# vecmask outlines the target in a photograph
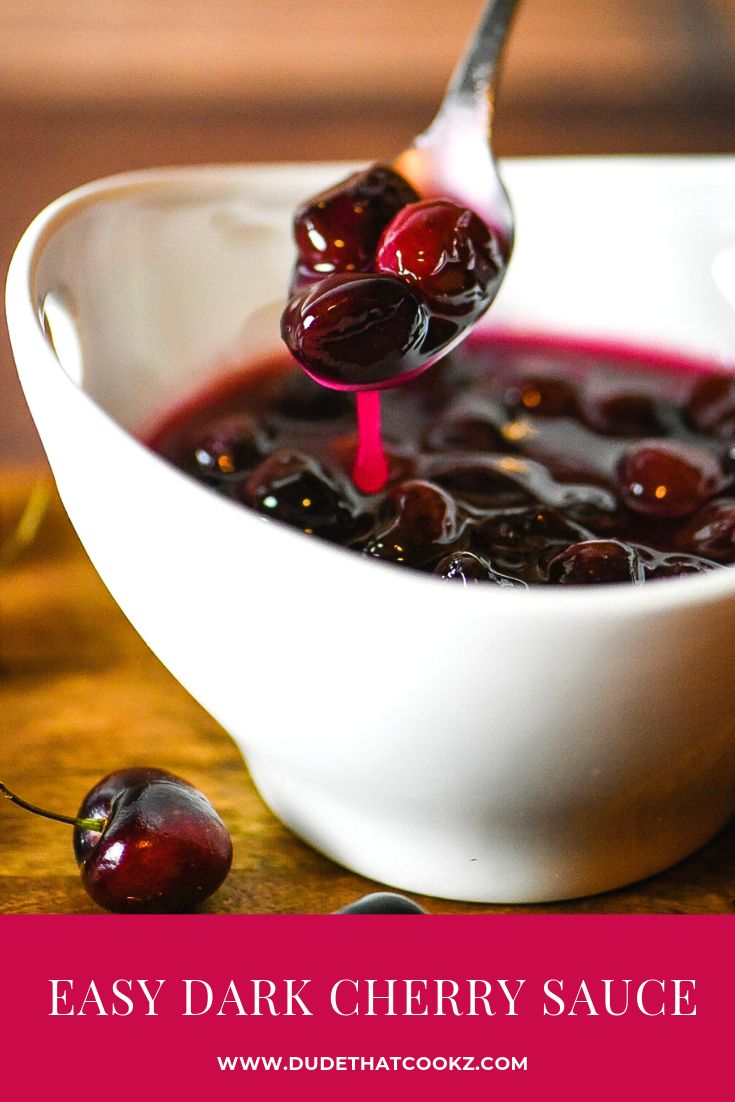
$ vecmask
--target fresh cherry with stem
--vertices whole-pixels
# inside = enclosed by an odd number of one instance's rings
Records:
[[[123,913],[168,913],[192,910],[223,884],[232,862],[232,845],[227,829],[206,797],[182,778],[163,770],[151,768],[131,768],[114,772],[99,782],[84,798],[78,816],[71,817],[44,810],[21,799],[0,782],[0,793],[16,805],[35,814],[74,826],[73,845],[85,888],[94,901],[107,910]]]

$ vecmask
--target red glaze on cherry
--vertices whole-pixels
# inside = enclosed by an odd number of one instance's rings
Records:
[[[192,910],[211,895],[226,879],[232,860],[232,844],[226,828],[207,798],[189,783],[163,769],[133,768],[114,772],[99,782],[84,798],[77,818],[107,820],[102,832],[75,827],[73,845],[85,888],[95,902],[107,910],[123,913],[171,913]]]
[[[401,277],[417,287],[426,298],[432,311],[441,315],[462,317],[467,324],[478,317],[485,309],[491,298],[491,290],[499,279],[503,263],[497,244],[487,225],[472,211],[447,200],[428,199],[407,206],[396,215],[384,231],[378,245],[375,261],[376,270]]]
[[[398,384],[415,375],[422,367],[426,358],[421,349],[429,327],[427,310],[408,285],[394,276],[359,273],[354,275],[332,275],[291,299],[282,317],[281,332],[287,347],[309,375],[324,386],[355,391],[374,389]]]
[[[292,296],[282,316],[281,331],[286,345],[305,371],[324,386],[353,391],[374,390],[400,385],[431,365],[490,304],[501,279],[504,258],[490,229],[474,212],[442,198],[420,201],[410,184],[386,166],[374,166],[301,205],[293,222],[299,255],[291,287]],[[364,448],[373,469],[385,469],[379,436]]]
[[[298,287],[338,272],[359,272],[372,270],[377,243],[383,230],[399,210],[418,199],[418,195],[406,180],[387,166],[375,165],[367,170],[356,173],[343,182],[309,199],[297,209],[294,218],[294,234],[298,252],[296,283]]]
[[[622,496],[627,506],[635,512],[654,517],[667,518],[687,516],[722,489],[725,474],[716,455],[700,447],[668,441],[655,440],[642,442],[630,448],[621,461],[620,478]]]

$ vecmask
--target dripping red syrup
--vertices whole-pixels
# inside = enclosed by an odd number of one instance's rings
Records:
[[[413,568],[468,585],[479,582],[511,587],[626,582],[636,585],[666,577],[705,572],[735,562],[735,377],[716,364],[672,353],[532,334],[474,335],[424,375],[381,394],[367,390],[358,395],[360,415],[374,450],[366,453],[356,439],[353,396],[314,384],[285,354],[244,367],[178,406],[145,435],[146,442],[163,456],[217,492],[277,520],[371,558]],[[357,467],[362,472],[356,486],[348,473]]]
[[[357,488],[363,493],[370,494],[384,490],[388,480],[389,470],[382,439],[380,391],[365,391],[356,395],[358,435],[358,445],[352,471],[352,478]]]

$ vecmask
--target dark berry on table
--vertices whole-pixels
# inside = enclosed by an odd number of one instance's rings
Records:
[[[677,534],[675,542],[681,550],[724,564],[735,563],[735,498],[718,498],[707,503],[695,514]]]
[[[687,406],[688,419],[699,432],[724,440],[735,440],[735,380],[732,376],[715,374],[698,379],[692,388]]]
[[[617,540],[588,540],[574,544],[557,554],[548,565],[549,582],[566,585],[606,584],[624,582],[637,584],[643,581],[643,569],[635,549]]]
[[[203,794],[181,778],[160,769],[137,768],[118,771],[101,780],[84,799],[78,814],[81,819],[103,818],[107,822],[102,832],[74,828],[74,850],[87,891],[100,906],[112,911],[130,913],[168,913],[191,910],[211,895],[225,880],[233,858],[230,837],[218,814]]]
[[[366,553],[376,558],[396,563],[419,566],[439,557],[457,540],[460,528],[457,506],[452,497],[432,483],[416,480],[399,484],[388,492],[384,507],[384,517],[365,549]]]
[[[303,368],[322,385],[339,389],[368,389],[396,383],[420,370],[426,359],[421,347],[427,331],[428,317],[426,309],[406,283],[387,275],[356,274],[330,276],[306,292],[291,299],[282,317],[281,332],[286,345]]]
[[[387,166],[376,165],[356,173],[344,181],[308,200],[297,209],[294,219],[294,234],[298,250],[301,270],[297,269],[296,282],[304,282],[309,272],[322,276],[338,272],[358,272],[371,270],[380,236],[384,229],[400,209],[418,199],[418,195],[407,181]]]
[[[492,297],[491,290],[497,282],[503,266],[503,261],[496,241],[487,225],[472,211],[447,200],[428,199],[403,207],[383,232],[376,254],[376,270],[396,275],[416,285],[429,301],[432,310],[441,314],[473,319],[483,312]]]
[[[317,460],[299,452],[281,449],[264,460],[250,475],[240,490],[241,501],[265,515],[276,518],[309,534],[319,534],[348,526],[353,521],[353,513],[343,480],[327,471]]]
[[[209,801],[189,783],[168,771],[152,768],[129,768],[107,775],[86,795],[76,817],[49,811],[24,801],[0,781],[0,795],[33,814],[74,827],[73,848],[85,888],[94,901],[107,910],[123,913],[169,913],[193,910],[224,882],[232,862],[232,844],[226,828]]]
[[[376,892],[361,898],[347,905],[336,913],[343,914],[426,914],[426,910],[417,903],[405,896],[390,892]]]
[[[655,440],[642,442],[631,447],[622,458],[619,470],[619,482],[623,500],[630,509],[638,513],[661,518],[682,517],[691,513],[723,488],[724,473],[717,455],[705,448],[673,441]]]

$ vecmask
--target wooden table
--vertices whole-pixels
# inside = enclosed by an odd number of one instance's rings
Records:
[[[54,495],[34,544],[0,576],[0,778],[30,801],[71,814],[92,784],[106,772],[130,764],[158,765],[183,775],[207,793],[231,830],[235,852],[232,875],[205,908],[212,912],[329,913],[377,886],[333,864],[301,842],[276,820],[259,799],[235,745],[153,656],[119,611],[94,571]],[[535,912],[663,912],[730,913],[735,909],[735,823],[731,823],[715,840],[676,868],[633,887],[592,898],[539,907],[476,906],[422,898],[429,910],[442,913]],[[98,910],[84,893],[72,858],[70,828],[34,817],[0,800],[0,913],[91,913]],[[39,471],[0,468],[0,491],[5,529],[18,514]]]
[[[367,33],[355,36],[344,4],[321,0],[300,6],[281,0],[265,5],[208,0],[200,4],[111,5],[104,22],[87,2],[13,1],[0,8],[0,270],[4,270],[24,225],[51,198],[92,178],[137,167],[198,162],[382,158],[400,148],[429,121],[455,57],[479,10],[479,0],[459,0],[437,35],[437,20],[448,8],[441,0],[375,1]],[[154,659],[126,622],[94,574],[58,504],[54,504],[33,548],[0,578],[0,776],[30,800],[70,811],[105,771],[133,763],[159,764],[184,774],[208,793],[232,829],[236,851],[234,872],[210,906],[219,911],[330,911],[370,887],[301,844],[267,812],[254,791],[234,744]],[[625,152],[733,152],[735,9],[732,0],[652,0],[647,3],[525,0],[511,41],[497,118],[496,147],[502,155]],[[3,802],[0,808],[0,912],[92,911],[73,867],[67,830],[32,817]],[[670,872],[632,889],[542,910],[730,912],[735,906],[735,828],[729,829],[697,855]],[[43,462],[15,376],[6,332],[0,320],[0,520],[16,511],[35,476],[11,470],[10,464]],[[488,910],[432,900],[434,911]]]

